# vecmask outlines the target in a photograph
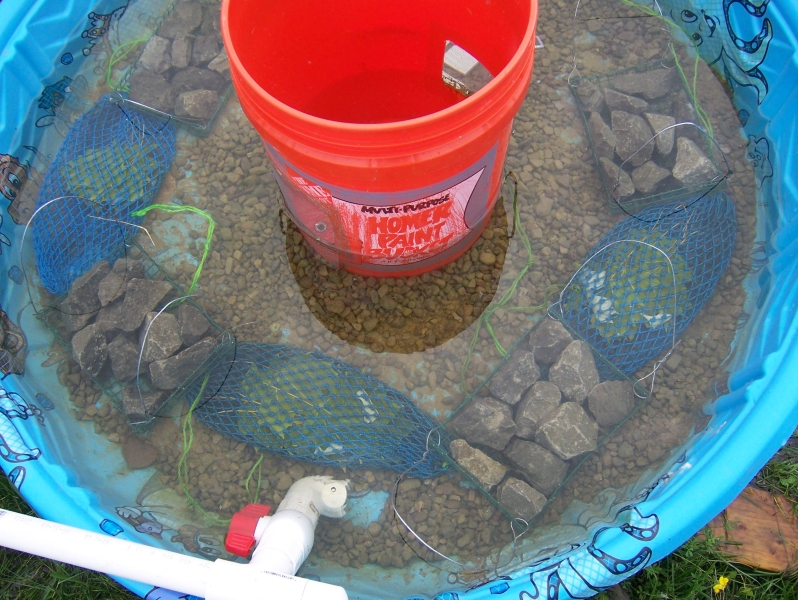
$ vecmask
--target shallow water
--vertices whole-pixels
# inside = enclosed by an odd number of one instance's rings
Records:
[[[538,32],[546,47],[537,51],[533,82],[515,123],[506,166],[519,178],[518,207],[520,222],[531,242],[532,265],[505,306],[489,317],[497,341],[476,321],[507,290],[531,258],[508,221],[509,202],[499,204],[481,238],[469,252],[446,268],[414,278],[377,280],[341,272],[319,259],[280,212],[280,192],[261,144],[233,95],[209,138],[181,137],[177,156],[156,201],[175,201],[208,210],[217,222],[211,255],[200,282],[200,292],[224,309],[239,340],[277,343],[317,350],[362,369],[404,393],[437,421],[443,421],[492,371],[501,358],[496,342],[508,349],[542,315],[554,292],[566,283],[589,250],[621,217],[612,214],[566,80],[572,72],[584,75],[630,66],[668,55],[668,38],[655,18],[627,18],[631,10],[616,2],[582,2],[576,22],[570,4],[542,0]],[[742,279],[748,271],[755,230],[755,186],[736,114],[722,86],[703,63],[699,67],[699,96],[734,173],[726,190],[736,205],[739,230],[731,266],[723,275],[713,297],[682,336],[681,344],[657,374],[654,393],[645,405],[581,466],[533,525],[532,535],[546,524],[556,523],[573,502],[600,505],[607,490],[624,488],[660,465],[702,420],[700,406],[725,390],[723,365],[738,327],[744,320]],[[479,491],[461,486],[458,475],[444,476],[433,481],[403,480],[396,506],[421,537],[437,550],[477,569],[460,577],[478,579],[480,566],[513,538],[509,522]],[[254,497],[255,480],[247,480],[261,452],[198,425],[187,461],[189,491],[203,508],[225,518]],[[322,522],[312,554],[348,567],[372,564],[402,567],[420,556],[435,559],[396,522],[387,502],[372,523]],[[395,472],[337,471],[265,454],[260,467],[260,501],[277,505],[292,482],[305,475],[325,472],[352,479],[354,491],[391,492],[397,476]],[[95,421],[94,429],[130,450],[136,439],[126,422],[68,360],[59,370],[71,392],[78,419]],[[185,406],[173,406],[170,418],[159,418],[144,440],[160,473],[152,486],[178,489],[177,464],[183,451],[177,424]],[[160,245],[176,227],[188,233],[184,249],[169,262],[179,283],[188,284],[201,251],[204,228],[182,217],[155,214],[144,223]],[[682,66],[691,69],[693,60],[681,55]]]

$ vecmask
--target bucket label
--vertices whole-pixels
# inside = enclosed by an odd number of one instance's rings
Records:
[[[369,257],[369,262],[387,265],[409,264],[434,256],[461,240],[470,230],[466,223],[465,212],[470,199],[486,167],[446,189],[418,200],[386,206],[353,203],[334,197],[330,191],[300,175],[288,167],[288,177],[296,190],[316,206],[316,211],[302,210],[295,202],[292,210],[303,214],[294,215],[304,223],[313,227],[317,236],[340,247],[341,238],[346,238],[350,248]]]

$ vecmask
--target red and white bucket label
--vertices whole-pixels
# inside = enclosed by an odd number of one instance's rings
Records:
[[[448,188],[417,200],[385,206],[353,203],[334,197],[330,191],[300,175],[288,166],[284,175],[298,194],[284,193],[290,211],[315,236],[338,249],[360,254],[365,261],[376,264],[391,265],[407,264],[423,260],[439,253],[460,241],[470,230],[466,224],[465,215],[466,208],[485,168],[480,170]]]

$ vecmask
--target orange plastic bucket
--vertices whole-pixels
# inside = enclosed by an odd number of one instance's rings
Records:
[[[531,78],[538,0],[404,0],[400,2],[365,0],[223,0],[221,24],[233,82],[244,112],[261,136],[274,166],[288,211],[309,243],[326,259],[353,272],[376,276],[414,275],[440,267],[458,257],[480,236],[498,197],[513,118],[524,99]],[[443,81],[442,70],[447,44],[454,44],[483,66],[494,78],[468,98]]]

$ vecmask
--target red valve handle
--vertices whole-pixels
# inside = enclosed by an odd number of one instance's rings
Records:
[[[255,544],[255,532],[259,519],[269,514],[271,507],[267,505],[257,504],[248,504],[240,511],[235,513],[232,517],[225,540],[225,547],[228,552],[235,555],[248,558]]]

